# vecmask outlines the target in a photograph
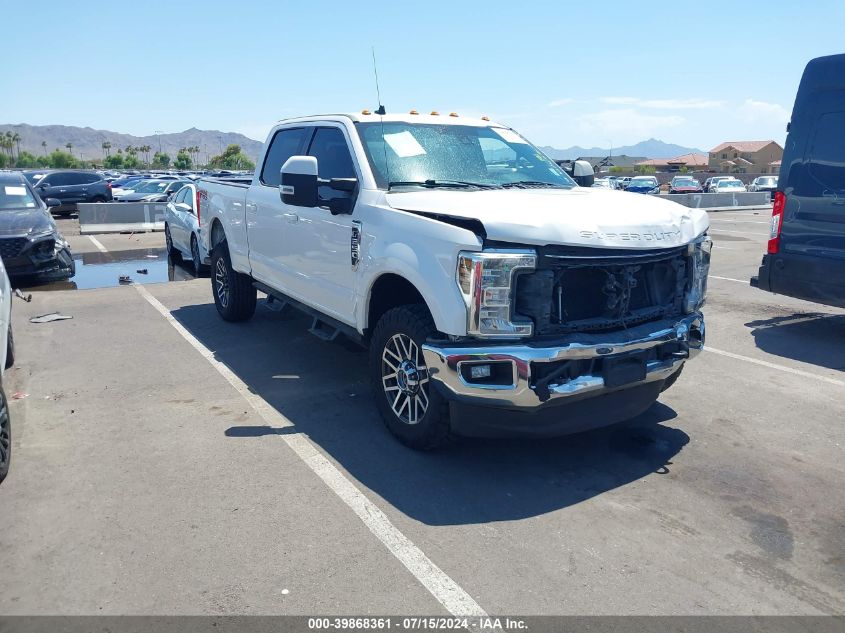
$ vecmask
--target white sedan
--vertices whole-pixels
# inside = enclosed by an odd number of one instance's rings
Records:
[[[739,179],[725,179],[717,182],[712,190],[714,193],[725,193],[746,192],[747,190],[744,184]]]
[[[197,275],[206,267],[209,261],[209,255],[200,239],[200,217],[196,184],[187,184],[176,192],[170,199],[166,206],[165,215],[165,235],[167,251],[169,255],[176,257],[190,257]]]

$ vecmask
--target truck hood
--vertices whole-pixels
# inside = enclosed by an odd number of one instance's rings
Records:
[[[600,188],[577,188],[570,189],[418,190],[386,193],[386,201],[392,208],[424,215],[478,220],[483,224],[488,240],[543,245],[550,244],[630,249],[679,246],[688,243],[709,228],[709,220],[705,211],[689,208],[657,196],[646,196]]]

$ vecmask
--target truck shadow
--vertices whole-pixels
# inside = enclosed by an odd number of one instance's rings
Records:
[[[794,314],[747,322],[744,326],[752,328],[752,335],[758,348],[771,354],[839,371],[845,372],[845,361],[841,349],[841,344],[845,339],[845,315],[798,312]]]
[[[459,439],[453,446],[425,454],[405,448],[387,432],[376,410],[366,376],[367,354],[356,346],[322,342],[306,332],[308,323],[303,317],[275,314],[260,305],[253,320],[246,324],[225,323],[217,317],[213,304],[188,306],[176,310],[171,314],[258,394],[293,423],[295,427],[275,428],[268,426],[231,427],[224,432],[233,441],[274,441],[269,436],[300,432],[306,434],[357,481],[409,517],[429,525],[469,524],[523,519],[567,507],[647,476],[669,473],[674,457],[690,439],[683,431],[663,424],[677,416],[672,408],[659,403],[631,422],[585,433],[552,439],[526,440]]]

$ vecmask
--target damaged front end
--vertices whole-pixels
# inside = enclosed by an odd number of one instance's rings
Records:
[[[524,410],[653,383],[657,390],[673,381],[685,361],[703,348],[705,335],[704,318],[700,311],[704,302],[712,241],[704,234],[689,244],[677,247],[643,250],[551,246],[520,249],[495,247],[480,253],[463,253],[458,268],[458,282],[467,304],[469,338],[458,341],[431,341],[423,347],[429,373],[435,384],[452,399],[472,404],[483,404]]]
[[[75,275],[75,265],[69,245],[62,235],[55,228],[37,233],[31,232],[24,236],[10,236],[0,235],[0,255],[10,278],[36,278],[43,281],[49,281],[67,279]]]

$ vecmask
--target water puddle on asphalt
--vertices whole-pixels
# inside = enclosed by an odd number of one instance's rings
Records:
[[[98,252],[78,254],[73,254],[76,265],[76,274],[71,279],[42,284],[30,283],[21,288],[36,291],[49,291],[87,289],[113,287],[133,282],[140,284],[190,280],[196,278],[192,264],[168,257],[165,248],[140,249],[102,253]]]

